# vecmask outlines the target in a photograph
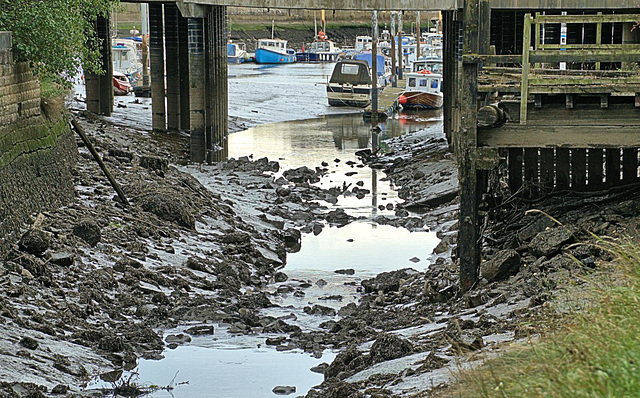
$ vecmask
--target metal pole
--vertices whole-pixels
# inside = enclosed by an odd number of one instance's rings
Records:
[[[145,90],[149,87],[148,57],[148,46],[147,39],[149,30],[148,13],[148,4],[141,4],[142,24],[141,30],[142,32],[142,65],[143,63],[142,72],[142,83]]]
[[[376,114],[378,110],[378,106],[377,71],[377,49],[378,33],[377,24],[378,26],[377,17],[377,11],[373,10],[372,13],[372,48],[371,53],[372,61],[371,65],[372,69],[371,78],[372,79],[371,86],[371,100],[372,118],[377,117]]]
[[[396,58],[396,17],[396,12],[391,11],[391,59],[392,77],[391,75],[392,82],[392,87],[397,87],[397,81]]]
[[[420,25],[420,13],[418,10],[416,13],[416,59],[417,61],[420,57],[421,50],[420,45],[421,40]]]
[[[398,75],[399,79],[403,79],[403,54],[402,43],[403,27],[402,12],[397,12],[398,22],[398,38],[399,36],[398,45]]]

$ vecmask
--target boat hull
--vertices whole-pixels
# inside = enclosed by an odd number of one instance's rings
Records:
[[[407,91],[402,94],[406,99],[406,103],[402,104],[403,108],[410,109],[438,109],[442,107],[443,103],[443,98],[442,94],[430,93],[423,92],[417,91]]]
[[[260,48],[255,51],[255,59],[257,63],[264,64],[282,64],[293,63],[296,59],[295,54],[286,54],[273,51],[268,49]]]
[[[233,64],[239,64],[244,62],[245,61],[244,57],[234,56],[228,56],[227,59],[228,63]]]
[[[329,84],[327,87],[327,98],[330,106],[340,106],[359,107],[363,108],[369,105],[371,101],[371,86],[345,86],[337,84]]]
[[[337,61],[340,57],[341,53],[324,53],[304,52],[296,53],[296,62],[333,62]]]

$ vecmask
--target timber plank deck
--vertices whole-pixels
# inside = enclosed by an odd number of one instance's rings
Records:
[[[406,79],[397,79],[397,87],[392,87],[391,84],[385,86],[382,92],[378,97],[378,108],[375,113],[379,115],[383,114],[389,116],[397,109],[398,105],[396,100],[401,93],[405,91]],[[371,117],[374,111],[370,105],[365,110],[365,117]]]

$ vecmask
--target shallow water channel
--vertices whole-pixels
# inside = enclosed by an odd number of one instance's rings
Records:
[[[312,169],[325,163],[330,171],[318,185],[328,187],[360,183],[372,192],[363,199],[340,197],[336,206],[362,219],[342,228],[325,227],[319,235],[303,234],[301,251],[288,255],[287,264],[282,270],[293,280],[309,281],[313,286],[305,290],[305,297],[282,296],[278,303],[282,307],[269,310],[268,315],[287,316],[294,314],[296,319],[288,321],[309,331],[329,318],[307,315],[302,311],[305,306],[317,304],[338,308],[358,299],[357,286],[361,280],[372,277],[381,272],[409,267],[423,271],[428,265],[431,252],[438,242],[433,232],[409,232],[405,229],[375,224],[372,220],[375,216],[394,213],[378,206],[400,201],[392,186],[385,180],[383,172],[360,166],[355,151],[371,147],[371,125],[364,122],[359,109],[327,107],[324,85],[334,64],[297,64],[266,67],[255,65],[229,65],[230,115],[253,120],[257,126],[229,135],[230,157],[251,156],[255,159],[266,157],[280,162],[281,171],[305,165]],[[272,389],[277,386],[296,386],[296,392],[290,396],[304,395],[312,386],[322,383],[323,376],[308,369],[323,362],[331,363],[336,354],[325,350],[321,359],[300,351],[280,352],[263,344],[268,335],[242,336],[227,334],[227,325],[215,325],[215,336],[196,337],[188,344],[165,352],[162,361],[140,360],[138,370],[140,384],[167,385],[174,379],[176,386],[172,392],[158,391],[152,397],[274,397]],[[436,112],[395,117],[380,125],[380,137],[384,139],[419,131],[429,136],[442,136],[441,114]],[[343,276],[334,270],[352,268],[356,274]],[[203,184],[214,183],[201,173],[193,173]],[[331,295],[343,296],[341,301],[320,300]],[[187,326],[164,333],[181,333]],[[318,285],[320,279],[328,283]]]

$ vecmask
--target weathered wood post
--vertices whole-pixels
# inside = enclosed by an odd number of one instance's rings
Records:
[[[461,87],[461,115],[460,128],[456,133],[454,143],[459,169],[460,200],[458,250],[460,269],[460,288],[462,292],[468,291],[478,279],[480,262],[480,250],[481,244],[480,225],[481,221],[478,211],[481,192],[481,184],[483,179],[480,172],[477,168],[476,154],[477,144],[477,98],[478,66],[477,62],[465,62],[463,65]],[[480,0],[466,0],[464,10],[464,31],[463,54],[479,54],[479,32]]]
[[[180,50],[178,56],[179,69],[180,101],[180,130],[190,130],[190,103],[189,70],[189,49],[188,19],[181,15],[178,17],[178,38]]]
[[[166,131],[165,83],[164,78],[165,73],[164,60],[164,34],[163,5],[158,3],[149,4],[150,36],[150,53],[151,75],[152,118],[152,126],[153,130]]]
[[[403,51],[402,47],[403,27],[403,23],[402,19],[403,15],[401,11],[397,13],[398,23],[398,75],[399,79],[403,80]]]

